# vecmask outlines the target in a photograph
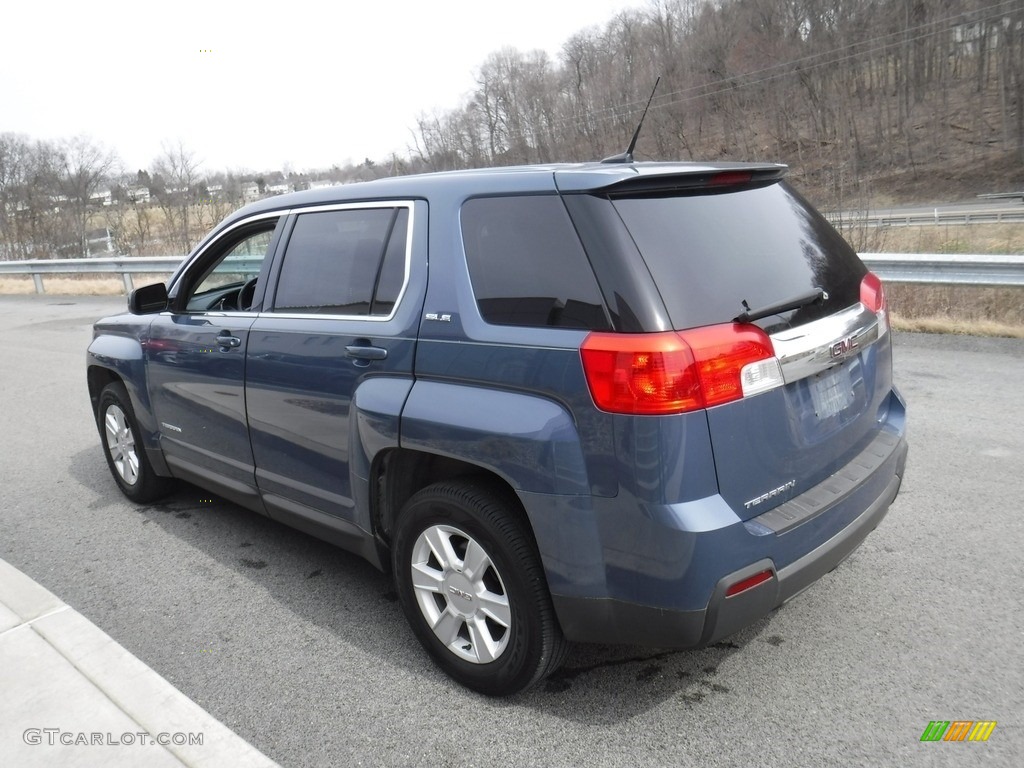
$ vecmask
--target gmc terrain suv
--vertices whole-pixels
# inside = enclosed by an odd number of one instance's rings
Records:
[[[140,288],[129,297],[129,313],[98,321],[88,353],[88,385],[107,461],[120,490],[140,504],[156,500],[176,477],[351,551],[391,573],[414,634],[447,673],[478,692],[509,695],[540,680],[561,664],[571,640],[684,648],[712,643],[759,619],[837,566],[878,525],[899,490],[906,460],[905,405],[892,383],[890,334],[882,285],[827,222],[783,180],[783,165],[623,163],[476,170],[388,179],[280,196],[249,205],[225,220],[196,248],[167,283]]]

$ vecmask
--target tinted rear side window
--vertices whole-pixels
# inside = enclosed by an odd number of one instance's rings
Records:
[[[832,313],[859,301],[859,286],[866,269],[851,248],[818,213],[786,184],[714,194],[619,197],[611,199],[650,270],[675,328],[682,329],[730,321],[744,310],[743,301],[753,310],[787,301],[820,287],[830,295],[824,305],[814,305],[782,317],[768,317],[758,323],[770,331],[780,327],[802,324]]]
[[[373,208],[369,209],[350,209],[310,213],[298,216],[287,245],[274,303],[274,311],[349,315],[386,315],[391,312],[405,278],[405,254],[408,208]]]
[[[562,202],[556,195],[482,198],[466,201],[461,212],[462,229],[469,269],[479,311],[488,324],[589,329],[606,329],[610,326],[595,276]]]

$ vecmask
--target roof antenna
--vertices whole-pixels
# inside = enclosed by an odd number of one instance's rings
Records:
[[[658,76],[646,106],[627,149],[624,153],[619,154],[608,157],[600,161],[603,164],[628,163],[635,162],[632,154],[638,139],[642,125],[661,78]]]

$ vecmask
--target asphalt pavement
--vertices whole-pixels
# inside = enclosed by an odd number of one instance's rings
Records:
[[[1024,623],[1020,584],[1024,529],[1019,500],[1024,492],[1024,424],[1020,399],[1024,370],[1024,341],[896,334],[897,380],[909,402],[911,454],[904,488],[885,521],[841,567],[765,620],[710,648],[688,653],[604,646],[575,647],[562,671],[533,691],[505,700],[490,700],[460,688],[435,669],[406,626],[387,578],[356,557],[185,485],[159,504],[139,507],[122,498],[108,475],[84,385],[84,355],[93,319],[123,307],[123,298],[0,297],[0,560],[0,643],[0,765],[201,764],[158,744],[64,745],[57,761],[45,759],[47,744],[27,745],[25,730],[56,729],[56,733],[187,733],[206,727],[255,760],[268,759],[285,766],[378,765],[655,766],[1024,765]],[[72,692],[98,679],[72,649],[92,646],[114,685],[160,715],[165,697],[197,719],[147,720],[114,695],[78,706]],[[987,742],[921,742],[930,721],[996,721]],[[11,572],[39,586],[40,614],[15,605],[2,585]],[[53,623],[61,623],[68,648],[56,645]],[[17,699],[20,690],[38,680],[37,694]]]

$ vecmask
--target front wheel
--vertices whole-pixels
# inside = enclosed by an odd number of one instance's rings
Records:
[[[156,500],[168,491],[171,480],[156,475],[146,455],[131,402],[125,387],[118,381],[106,386],[100,394],[97,411],[97,421],[108,465],[115,481],[126,496],[136,502],[144,503]]]
[[[558,626],[535,544],[522,523],[520,510],[513,508],[517,500],[482,484],[455,482],[434,484],[413,495],[399,516],[392,555],[397,591],[404,611],[419,641],[449,675],[473,690],[490,695],[509,695],[524,689],[556,670],[569,648]]]

